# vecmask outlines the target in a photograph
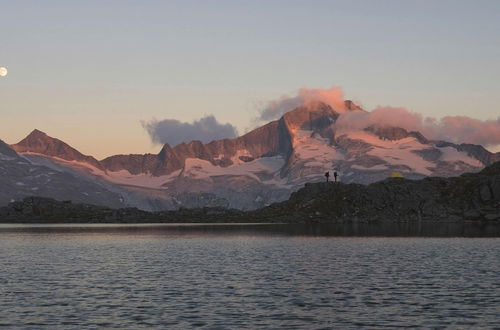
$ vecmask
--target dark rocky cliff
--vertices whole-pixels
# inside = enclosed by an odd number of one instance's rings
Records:
[[[142,173],[147,173],[152,171],[157,165],[157,155],[151,154],[129,154],[127,155],[114,155],[109,157],[102,160],[101,159],[101,163],[106,170],[113,171],[117,171],[126,170],[135,175]]]
[[[19,158],[18,154],[2,140],[0,140],[0,154],[2,154],[8,157],[17,158]]]
[[[155,176],[167,175],[177,170],[182,169],[187,158],[196,158],[208,161],[217,166],[226,167],[233,164],[232,158],[236,155],[239,150],[245,150],[251,155],[247,156],[239,156],[242,161],[268,156],[281,155],[286,158],[292,149],[290,140],[290,136],[284,125],[283,121],[273,121],[242,136],[234,139],[228,139],[218,140],[205,144],[199,141],[192,141],[188,143],[182,143],[174,147],[165,144],[158,155],[147,154],[143,155],[117,155],[109,157],[100,162],[106,169],[111,171],[128,170],[131,174],[150,173]]]

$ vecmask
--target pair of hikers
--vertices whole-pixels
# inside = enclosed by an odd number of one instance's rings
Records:
[[[326,182],[329,182],[330,173],[328,170],[325,174],[326,180]],[[337,182],[338,173],[335,170],[333,173],[334,178],[334,182]]]

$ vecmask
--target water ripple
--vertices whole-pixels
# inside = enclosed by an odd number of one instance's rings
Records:
[[[0,326],[11,328],[83,329],[92,328],[161,328],[252,329],[259,328],[306,329],[419,327],[430,328],[494,328],[500,326],[500,239],[436,238],[385,238],[295,237],[243,235],[241,231],[236,235],[149,235],[101,233],[85,233],[10,232],[0,234]]]

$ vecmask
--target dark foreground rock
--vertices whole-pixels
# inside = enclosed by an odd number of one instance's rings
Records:
[[[243,211],[220,208],[181,209],[176,211],[151,212],[140,210],[136,208],[128,208],[114,209],[92,205],[84,204],[77,204],[70,201],[58,201],[53,199],[40,197],[28,197],[20,201],[11,203],[7,206],[0,209],[0,222],[47,223],[175,223],[196,222],[203,223],[226,222],[237,222],[245,216]]]
[[[69,201],[57,201],[49,198],[29,197],[0,208],[0,222],[22,222],[53,223],[57,222],[100,223],[185,223],[189,222],[204,223],[247,223],[268,222],[301,223],[317,222],[322,223],[380,223],[403,222],[479,222],[500,223],[500,161],[477,173],[467,174],[453,178],[441,178],[433,177],[420,180],[410,180],[398,178],[389,179],[369,185],[330,183],[312,183],[292,194],[291,198],[285,202],[277,203],[259,210],[246,212],[232,209],[216,208],[183,209],[176,211],[148,212],[133,208],[114,209],[84,204],[75,204]]]
[[[455,178],[445,178],[431,177],[420,180],[410,180],[399,178],[392,178],[366,186],[357,184],[324,183],[308,184],[302,189],[292,194],[289,200],[275,204],[254,213],[260,218],[286,222],[299,222],[308,221],[341,223],[346,222],[377,222],[444,221],[448,222],[463,221],[495,221],[500,223],[500,161],[476,173],[469,173]]]

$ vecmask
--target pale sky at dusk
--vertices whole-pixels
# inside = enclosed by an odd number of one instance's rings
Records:
[[[190,121],[213,114],[219,122],[235,124],[241,134],[250,127],[258,112],[258,104],[292,94],[300,88],[329,88],[334,85],[342,87],[346,98],[357,100],[369,111],[379,105],[401,106],[427,116],[463,115],[481,119],[497,119],[500,115],[500,1],[219,1],[0,1],[0,66],[8,67],[9,75],[0,79],[0,139],[13,144],[36,128],[67,142],[82,152],[101,158],[112,154],[158,152],[161,147],[153,143],[140,121],[171,119]]]

